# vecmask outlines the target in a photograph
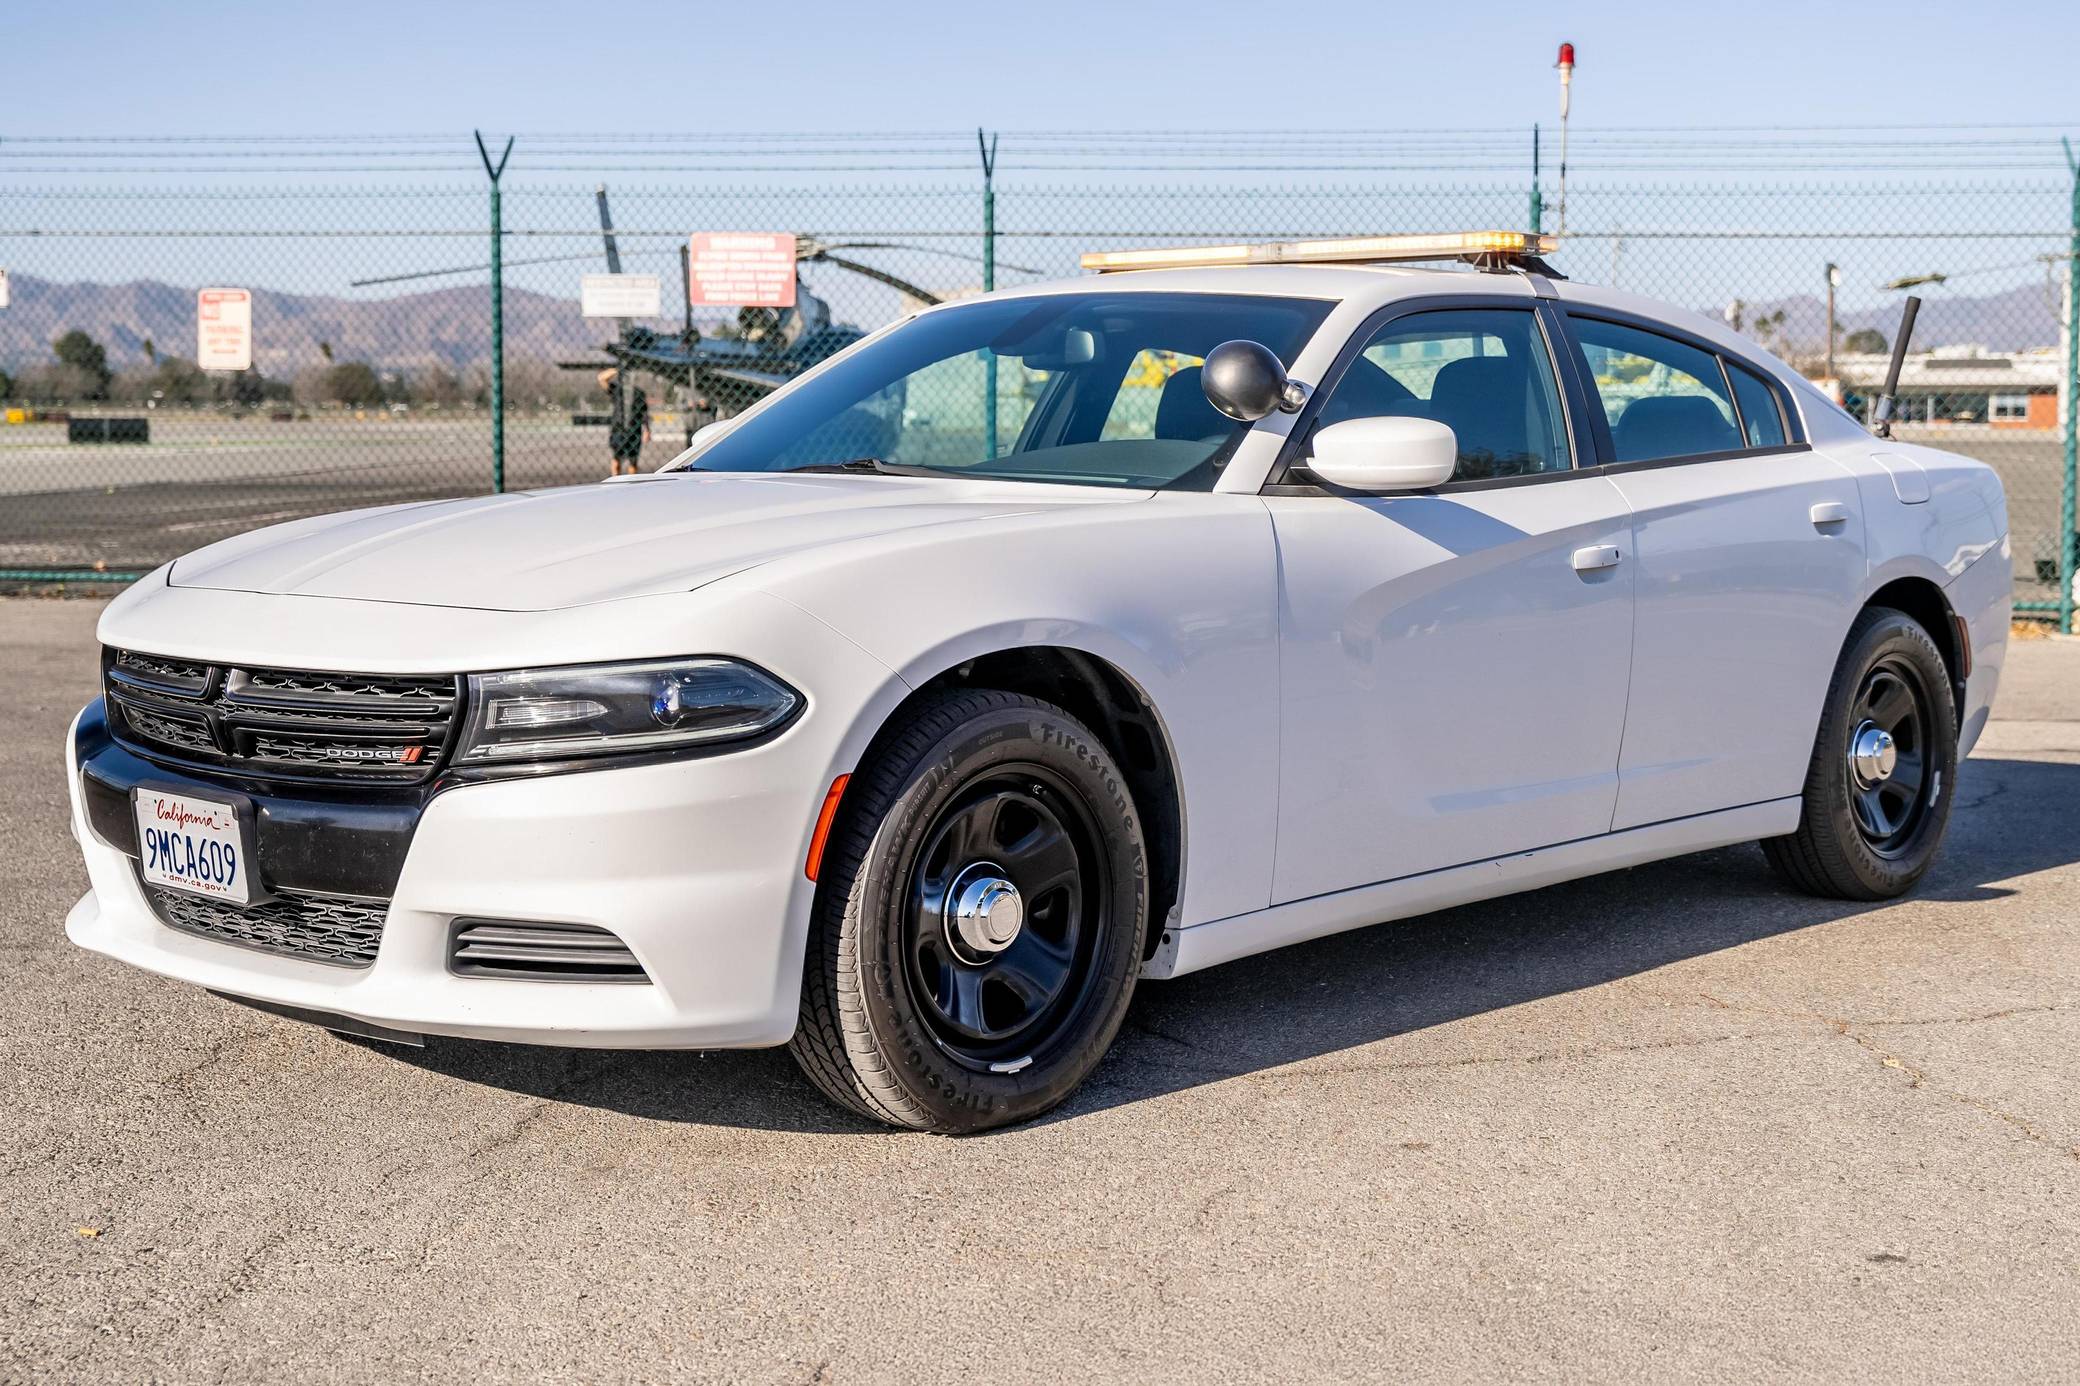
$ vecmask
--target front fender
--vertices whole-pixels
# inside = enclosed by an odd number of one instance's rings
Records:
[[[1037,645],[1081,652],[1110,663],[1143,691],[1168,734],[1186,810],[1185,858],[1193,866],[1183,886],[1180,920],[1187,925],[1267,906],[1276,829],[1278,766],[1277,560],[1268,513],[1255,496],[1165,495],[1144,503],[1025,514],[918,533],[909,543],[854,546],[788,560],[737,578],[803,608],[891,670],[911,689],[975,657]],[[875,729],[865,716],[846,741],[862,750]]]

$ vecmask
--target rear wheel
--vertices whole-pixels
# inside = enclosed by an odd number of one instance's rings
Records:
[[[1121,1024],[1139,967],[1147,910],[1147,855],[1135,806],[1109,753],[1081,723],[1059,708],[1022,695],[979,690],[947,693],[920,705],[882,737],[848,787],[824,857],[804,972],[801,1018],[790,1051],[820,1089],[855,1112],[895,1125],[951,1134],[1028,1120],[1065,1099],[1103,1055]]]
[[[1911,618],[1895,610],[1873,608],[1861,613],[1846,643],[1831,686],[1804,788],[1801,822],[1796,833],[1762,843],[1771,865],[1791,884],[1812,894],[1859,900],[1889,899],[1910,889],[1932,863],[1947,823],[1956,769],[1957,731],[1954,699],[1945,662],[1927,631]]]

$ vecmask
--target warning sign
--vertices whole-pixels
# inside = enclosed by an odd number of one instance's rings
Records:
[[[651,318],[661,315],[661,281],[657,275],[623,274],[586,274],[581,276],[581,316],[588,318]]]
[[[241,372],[252,368],[252,309],[250,291],[232,288],[205,288],[198,291],[198,313],[197,364],[201,369]]]
[[[790,307],[796,303],[796,237],[790,233],[695,233],[690,240],[689,301],[694,306],[745,306]]]

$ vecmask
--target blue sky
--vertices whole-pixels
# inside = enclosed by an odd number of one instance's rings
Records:
[[[1180,0],[881,3],[506,3],[184,4],[124,0],[90,7],[33,2],[12,7],[1,40],[0,141],[9,134],[426,132],[470,128],[573,131],[646,130],[1057,129],[1522,125],[1554,118],[1553,49],[1564,38],[1580,48],[1575,121],[1596,126],[2067,120],[2073,113],[2080,6],[2048,3],[1819,3],[1512,5]]]
[[[0,26],[0,265],[57,280],[255,283],[289,291],[385,296],[462,280],[352,288],[349,281],[477,261],[483,186],[468,131],[680,134],[678,167],[608,167],[524,138],[508,179],[507,222],[513,258],[593,249],[592,184],[612,182],[616,224],[655,233],[623,248],[665,268],[685,230],[777,227],[869,239],[890,226],[951,232],[945,247],[972,247],[976,176],[968,146],[942,146],[936,167],[917,173],[751,175],[699,171],[701,137],[749,132],[1006,131],[1003,261],[1068,273],[1080,242],[1031,238],[1062,227],[1233,237],[1518,221],[1533,121],[1546,127],[1545,189],[1554,192],[1555,47],[1577,45],[1572,272],[1695,305],[1809,292],[1824,261],[1844,263],[1843,311],[1890,308],[1885,279],[1940,269],[1959,295],[2035,287],[2064,241],[2065,178],[2052,128],[2002,134],[2027,143],[2026,166],[1943,149],[1943,130],[1904,140],[1853,127],[2052,125],[2080,134],[2080,5],[2003,3],[1502,4],[1231,0],[969,0],[965,3],[547,4],[534,0],[170,5],[122,0],[88,9],[24,2]],[[1020,132],[1494,130],[1487,163],[1472,167],[1418,139],[1406,164],[1343,172],[1081,171],[1072,154],[1047,165]],[[324,197],[333,180],[296,170],[236,175],[162,147],[144,152],[168,177],[141,173],[137,146],[96,162],[90,146],[7,144],[12,136],[442,135],[389,170],[346,174],[354,186],[390,190],[416,181],[444,191],[406,199]],[[1673,163],[1656,171],[1596,164],[1596,133],[1675,130]],[[970,287],[971,265],[930,251],[881,259],[941,291]],[[1382,191],[1364,205],[1267,199],[1250,190],[1285,181],[1318,190],[1342,180]],[[567,297],[584,263],[511,266],[508,284]],[[197,231],[272,227],[380,230],[359,240],[231,239]],[[886,308],[855,278],[810,277],[863,321]],[[1755,142],[1809,137],[1836,140],[1818,172]],[[1655,230],[1826,233],[1782,241],[1653,239]],[[1791,135],[1696,134],[1724,126],[1783,126]],[[1707,164],[1719,148],[1747,148],[1740,170]],[[1085,199],[1019,195],[1080,183]],[[924,185],[943,200],[887,192]],[[1845,158],[1884,166],[1836,173]]]

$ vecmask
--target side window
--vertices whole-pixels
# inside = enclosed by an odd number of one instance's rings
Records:
[[[1617,463],[1636,462],[1738,450],[1745,446],[1718,356],[1658,334],[1595,319],[1571,318],[1572,327],[1583,352],[1610,431]]]
[[[1756,374],[1728,360],[1726,364],[1747,431],[1747,445],[1752,448],[1777,447],[1788,442],[1777,394]]]
[[[1336,386],[1321,412],[1318,427],[1362,417],[1407,416],[1428,418],[1450,425],[1459,444],[1455,482],[1567,470],[1571,465],[1564,416],[1552,363],[1532,311],[1513,309],[1461,309],[1419,313],[1392,321],[1369,341]]]

